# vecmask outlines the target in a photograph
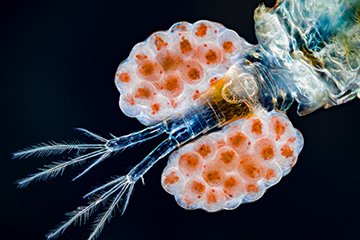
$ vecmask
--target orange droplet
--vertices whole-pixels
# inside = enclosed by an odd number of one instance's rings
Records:
[[[237,186],[237,182],[235,178],[233,177],[229,177],[229,178],[225,180],[224,184],[225,188],[233,188],[236,184]]]
[[[204,24],[202,22],[195,33],[195,35],[199,37],[203,37],[205,36],[207,32],[207,28],[209,28]]]
[[[243,145],[244,140],[245,142],[247,138],[240,132],[238,133],[232,137],[228,138],[230,139],[230,143],[235,147],[237,147],[241,145],[242,143]]]
[[[233,151],[228,151],[221,153],[221,157],[220,160],[222,161],[226,164],[228,164],[232,162],[234,158],[235,154],[235,152]]]
[[[211,42],[206,42],[202,44],[201,44],[197,47],[195,52],[195,56],[198,60],[200,63],[205,64],[209,67],[213,68],[217,66],[221,63],[222,57],[222,53],[220,48],[215,44]]]
[[[208,182],[217,183],[215,182],[219,181],[220,177],[220,175],[219,171],[214,170],[214,171],[207,172],[204,179]]]
[[[215,194],[211,192],[208,196],[207,199],[207,204],[212,205],[210,204],[215,204],[217,202],[217,198]]]
[[[175,27],[180,31],[187,31],[187,27],[184,25],[180,25]]]
[[[164,184],[168,187],[173,184],[177,183],[179,181],[179,177],[176,174],[176,172],[172,172],[171,174],[167,175],[165,179]]]
[[[176,53],[170,50],[163,50],[157,55],[155,59],[158,61],[165,71],[176,70],[179,66],[180,65],[182,60],[181,59]]]
[[[167,80],[164,87],[165,87],[165,89],[169,91],[173,91],[178,88],[179,88],[179,82],[178,78],[174,77],[168,79]]]
[[[169,73],[164,76],[164,84],[161,85],[162,92],[166,97],[173,98],[177,97],[183,92],[184,88],[184,84],[181,80],[179,76],[173,73]]]
[[[188,41],[190,40],[185,39],[184,35],[181,39],[183,40],[180,43],[180,49],[182,53],[186,55],[187,54],[188,54],[192,51],[192,47],[190,42]]]
[[[130,75],[126,72],[124,72],[120,74],[119,79],[121,82],[126,82],[126,83],[130,82],[130,78],[131,80]]]
[[[189,79],[194,80],[200,79],[200,74],[199,70],[195,68],[191,68],[188,72],[188,75]]]
[[[227,41],[223,43],[223,48],[225,52],[230,53],[234,52],[235,48],[236,49],[231,41]]]
[[[262,176],[263,170],[262,164],[260,162],[257,158],[248,156],[241,159],[239,166],[239,171],[240,173],[244,173],[247,176],[253,179],[258,179]]]
[[[149,57],[148,56],[143,54],[138,54],[139,55],[136,55],[137,60],[138,58],[138,62],[145,60]]]
[[[149,89],[145,88],[138,88],[136,93],[135,94],[135,98],[138,98],[147,99],[151,97],[151,93]]]
[[[192,189],[196,192],[199,193],[204,193],[205,191],[205,185],[200,182],[198,182],[194,180],[193,183]]]
[[[183,63],[180,68],[180,71],[182,79],[184,79],[187,83],[192,84],[196,83],[203,78],[204,72],[202,67],[197,61],[189,60],[184,62]]]
[[[160,105],[157,103],[151,105],[152,113],[152,114],[156,114],[160,109]]]
[[[262,133],[262,124],[260,120],[259,119],[255,119],[253,122],[252,126],[251,131],[252,132],[257,135],[263,134]]]
[[[208,64],[212,64],[216,62],[217,60],[217,55],[215,51],[211,50],[210,50],[206,53],[205,57],[207,61],[206,63]]]
[[[275,132],[277,135],[279,139],[280,137],[285,131],[285,126],[280,123],[281,122],[277,120],[275,123]]]
[[[167,46],[169,44],[165,42],[161,37],[155,36],[155,38],[154,43],[157,48],[158,51]]]
[[[259,191],[259,187],[254,184],[248,184],[246,187],[246,191],[249,193],[257,193]]]
[[[206,166],[204,166],[204,170],[202,176],[205,181],[210,185],[215,186],[220,184],[223,182],[225,175],[224,169],[222,169],[218,162],[214,160],[209,160],[211,161],[207,161]]]
[[[275,173],[274,169],[268,169],[266,172],[265,177],[268,181],[269,180],[272,178],[276,177],[276,173]]]
[[[287,158],[292,157],[294,152],[290,147],[291,146],[285,145],[281,148],[281,155],[282,155]]]
[[[179,159],[179,168],[180,170],[184,175],[191,176],[198,174],[200,174],[202,166],[202,160],[200,155],[195,152],[187,152],[189,153],[182,154]]]
[[[162,76],[162,69],[160,65],[155,61],[151,60],[144,60],[139,64],[137,68],[137,72],[141,78],[150,81],[155,82],[160,80]]]
[[[199,153],[202,157],[206,157],[210,152],[211,154],[211,151],[208,145],[207,147],[204,143],[203,145],[201,145],[198,151]]]
[[[143,64],[140,69],[141,74],[145,76],[149,76],[149,75],[153,74],[155,68],[153,63],[151,62],[147,62]]]
[[[274,158],[274,151],[272,147],[268,146],[263,148],[261,153],[264,160],[269,160]]]

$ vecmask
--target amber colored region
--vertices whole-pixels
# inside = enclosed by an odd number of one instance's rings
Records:
[[[211,151],[209,147],[204,144],[201,146],[200,147],[198,151],[199,153],[202,157],[206,157],[210,152],[211,154]]]
[[[230,141],[233,146],[236,147],[240,146],[246,139],[246,138],[240,131],[239,133],[232,137],[230,137]]]
[[[195,68],[191,68],[188,72],[188,76],[191,80],[195,80],[200,79],[200,74],[199,70]]]
[[[173,184],[174,184],[179,181],[179,177],[176,174],[176,172],[173,172],[167,176],[166,177],[164,183],[167,187],[168,187]]]
[[[231,41],[227,41],[223,43],[223,48],[225,52],[230,53],[231,53],[236,49]]]
[[[126,82],[126,83],[130,82],[130,78],[131,79],[128,73],[126,72],[124,72],[120,74],[119,79],[121,82]]]
[[[200,37],[204,37],[206,35],[207,31],[207,26],[204,24],[202,22],[195,33],[196,36]]]
[[[270,180],[272,178],[276,177],[276,173],[275,173],[274,169],[268,169],[265,174],[265,178],[268,180]]]
[[[226,180],[225,180],[224,184],[225,188],[232,188],[237,185],[237,182],[235,178],[231,177],[230,177]]]
[[[185,154],[183,154],[180,158],[179,162],[184,161],[185,161],[187,166],[191,168],[196,168],[198,165],[199,161],[200,160],[192,155],[194,154],[187,153]]]
[[[135,93],[135,98],[141,98],[146,99],[150,98],[151,94],[152,93],[148,90],[150,89],[142,88],[138,88],[137,91],[136,95]]]
[[[205,172],[204,171],[205,175],[204,177],[203,177],[206,182],[210,182],[214,184],[218,184],[221,179],[221,177],[219,171],[213,170],[215,171]]]
[[[211,64],[216,62],[217,58],[216,52],[212,50],[210,50],[206,53],[205,57],[207,60],[207,64]]]
[[[280,137],[285,131],[285,126],[284,126],[279,122],[281,121],[276,121],[275,124],[275,131],[278,136],[279,139]]]
[[[232,151],[228,151],[221,153],[221,157],[220,159],[226,164],[228,164],[232,162],[234,158],[235,154],[235,152],[231,150]]]
[[[179,83],[177,78],[175,77],[171,77],[173,78],[168,79],[165,84],[164,86],[166,90],[171,91],[173,91],[179,88]]]
[[[274,151],[272,147],[268,146],[263,148],[261,153],[264,160],[269,160],[274,158]]]
[[[189,40],[185,39],[184,35],[181,39],[183,40],[180,43],[180,47],[181,51],[183,54],[187,54],[191,52],[192,50],[191,44],[190,44]]]
[[[262,124],[260,120],[259,119],[255,119],[253,122],[251,132],[252,132],[257,135],[263,134],[262,133]]]
[[[223,125],[232,121],[242,118],[248,118],[252,116],[252,110],[250,106],[246,101],[239,104],[240,103],[233,104],[229,102],[224,98],[223,93],[224,86],[228,81],[226,74],[225,77],[220,79],[203,93],[207,98],[210,103],[214,108],[214,112],[221,112],[225,118],[221,120],[221,124]]]
[[[248,184],[246,187],[246,191],[249,193],[257,193],[259,191],[259,187],[254,184]]]
[[[158,51],[163,48],[167,46],[169,44],[167,43],[160,37],[156,36],[155,39],[154,43],[156,46]]]
[[[246,174],[250,177],[255,179],[261,177],[261,171],[259,167],[257,165],[257,159],[253,157],[244,157],[240,162],[240,164],[244,170]]]
[[[153,74],[153,73],[155,69],[154,65],[152,65],[154,64],[150,62],[146,62],[141,66],[140,71],[140,73],[145,76],[149,76],[149,75]]]
[[[284,145],[281,149],[281,155],[282,155],[287,158],[288,158],[293,156],[293,152],[295,151],[291,150],[290,146],[286,145]]]
[[[217,198],[215,194],[214,193],[210,193],[207,198],[207,202],[209,205],[214,204],[217,202]]]
[[[160,109],[160,105],[157,103],[151,105],[152,113],[152,114],[156,114]]]
[[[192,189],[197,193],[204,193],[205,191],[205,185],[201,183],[194,180],[193,182]]]
[[[176,64],[176,60],[172,57],[169,55],[167,56],[166,56],[162,63],[162,66],[164,70],[168,70],[174,68]]]

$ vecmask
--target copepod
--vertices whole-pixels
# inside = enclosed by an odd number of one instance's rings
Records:
[[[350,17],[359,13],[355,1],[329,1],[329,10],[324,10],[313,1],[305,7],[300,6],[301,0],[283,0],[270,9],[261,5],[255,11],[255,27],[259,45],[249,44],[235,32],[217,23],[204,20],[193,23],[183,22],[175,23],[169,30],[152,33],[146,41],[135,45],[128,58],[119,65],[115,75],[115,84],[120,93],[119,105],[125,115],[136,118],[147,127],[140,131],[119,137],[106,138],[83,128],[76,129],[99,142],[94,144],[82,143],[65,143],[50,142],[32,146],[14,153],[15,158],[50,155],[76,151],[75,156],[68,161],[58,161],[46,166],[38,172],[16,182],[23,187],[36,180],[47,180],[60,174],[69,166],[90,162],[88,166],[72,180],[78,179],[94,167],[114,154],[163,134],[168,137],[124,176],[116,177],[86,194],[90,203],[67,214],[69,218],[47,235],[48,239],[57,237],[73,224],[83,224],[101,205],[106,204],[106,210],[97,216],[89,240],[99,236],[106,222],[110,220],[117,208],[123,214],[127,207],[136,182],[143,180],[144,175],[159,160],[170,154],[168,163],[161,177],[161,184],[166,191],[174,196],[177,203],[185,209],[202,209],[209,212],[234,209],[243,204],[260,199],[268,188],[278,183],[282,177],[288,174],[297,161],[304,144],[303,136],[292,124],[285,113],[295,100],[298,104],[298,115],[306,115],[322,107],[326,108],[344,103],[357,96],[359,88],[359,60],[358,56],[359,42],[359,26],[357,21]],[[341,31],[346,26],[348,32]],[[312,26],[318,20],[318,25]]]

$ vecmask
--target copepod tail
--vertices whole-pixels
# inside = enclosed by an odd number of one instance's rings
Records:
[[[159,124],[146,128],[140,131],[119,137],[116,137],[111,134],[112,138],[107,139],[88,130],[81,128],[77,128],[75,129],[94,139],[101,142],[95,144],[81,143],[77,141],[71,142],[63,142],[59,143],[52,141],[31,146],[13,153],[13,158],[26,158],[31,156],[40,157],[60,154],[68,152],[69,153],[74,150],[77,151],[74,157],[67,160],[59,160],[40,168],[38,173],[32,174],[25,178],[17,180],[18,187],[25,187],[30,183],[34,181],[47,180],[62,174],[66,167],[77,164],[85,163],[88,160],[92,160],[92,163],[84,170],[73,179],[73,181],[81,177],[92,168],[113,154],[155,137],[164,132],[164,123],[159,123]]]
[[[65,214],[70,218],[63,222],[55,229],[47,235],[47,239],[52,239],[57,237],[63,233],[70,225],[75,224],[81,225],[85,223],[93,213],[97,210],[99,206],[108,203],[105,208],[105,211],[100,214],[93,223],[92,232],[88,239],[88,240],[92,240],[98,237],[102,230],[106,222],[109,222],[113,215],[115,209],[119,208],[122,215],[127,208],[129,200],[135,184],[155,163],[164,157],[178,146],[177,141],[170,137],[160,144],[138,164],[125,176],[117,177],[105,184],[96,188],[83,197],[90,199],[89,205],[78,207],[76,210]]]
[[[119,207],[122,214],[125,211],[135,184],[139,179],[143,179],[144,174],[157,162],[179,146],[198,136],[235,119],[242,117],[246,117],[252,113],[247,104],[243,103],[230,105],[223,99],[220,91],[226,82],[225,80],[220,80],[218,84],[211,88],[208,94],[205,94],[187,108],[186,111],[155,125],[134,133],[120,137],[113,136],[110,140],[84,129],[77,129],[102,143],[96,144],[70,143],[54,143],[37,145],[14,153],[14,157],[20,158],[23,157],[49,155],[63,153],[67,151],[77,150],[78,154],[73,158],[67,161],[59,161],[47,166],[37,173],[18,181],[19,187],[23,187],[32,181],[49,179],[63,172],[66,167],[78,163],[83,163],[87,160],[92,160],[92,163],[82,172],[73,179],[74,180],[80,177],[102,161],[115,153],[164,133],[168,134],[168,138],[161,143],[152,151],[125,176],[117,177],[105,184],[96,188],[84,196],[90,200],[87,206],[78,207],[75,211],[68,213],[69,219],[62,223],[55,229],[47,235],[48,239],[55,238],[61,234],[72,224],[81,225],[85,223],[89,218],[100,206],[104,206],[104,212],[100,213],[94,222],[92,232],[88,240],[94,239],[99,235],[103,228],[104,224],[112,218],[115,208]]]

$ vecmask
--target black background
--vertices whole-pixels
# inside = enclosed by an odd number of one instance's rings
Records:
[[[123,135],[144,128],[137,120],[126,117],[118,107],[119,95],[113,81],[115,71],[119,63],[126,58],[135,44],[146,39],[153,31],[168,29],[175,22],[185,20],[191,23],[203,19],[217,21],[234,30],[251,43],[256,43],[253,24],[253,11],[261,1],[222,1],[36,1],[22,2],[16,1],[0,2],[0,42],[1,158],[0,172],[1,196],[0,239],[43,239],[44,234],[64,219],[64,213],[87,203],[81,197],[95,185],[105,182],[111,176],[124,174],[162,140],[157,139],[128,150],[120,155],[107,160],[77,181],[70,181],[81,169],[68,169],[62,176],[47,182],[40,182],[23,189],[16,189],[14,181],[36,171],[36,168],[59,158],[54,157],[11,160],[10,153],[35,143],[50,140],[88,139],[73,131],[73,127],[85,127],[105,136],[110,132],[116,135]],[[288,114],[294,126],[301,131],[305,139],[305,146],[293,171],[255,203],[242,205],[238,209],[211,214],[200,210],[186,211],[179,207],[172,196],[166,193],[160,185],[161,173],[166,164],[165,159],[156,164],[145,176],[146,187],[138,183],[124,216],[117,215],[105,228],[99,239],[103,240],[122,239],[286,239],[357,239],[360,220],[359,168],[359,117],[360,101],[357,99],[344,105],[326,110],[322,109],[304,117],[297,116],[295,104],[289,109]],[[81,228],[71,228],[59,239],[86,239],[89,233],[88,224]],[[265,1],[267,6],[273,6],[276,1]]]

